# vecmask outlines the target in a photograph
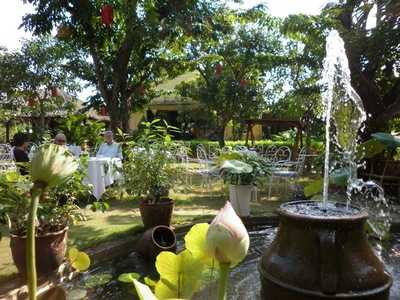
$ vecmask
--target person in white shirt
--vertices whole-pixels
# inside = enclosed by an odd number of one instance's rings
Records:
[[[65,134],[61,133],[57,133],[54,139],[54,144],[60,145],[61,146],[65,146],[66,144],[66,138]]]
[[[105,141],[99,148],[96,155],[97,157],[101,157],[120,158],[122,161],[122,153],[121,146],[113,141],[113,135],[112,131],[105,131],[104,134],[104,139]]]

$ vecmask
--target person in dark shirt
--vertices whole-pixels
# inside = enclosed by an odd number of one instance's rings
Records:
[[[29,158],[27,152],[28,144],[28,140],[26,135],[22,133],[17,133],[14,137],[14,147],[13,151],[14,159],[17,163],[18,168],[22,176],[23,175],[27,175],[29,172],[27,167],[25,164],[29,162]]]

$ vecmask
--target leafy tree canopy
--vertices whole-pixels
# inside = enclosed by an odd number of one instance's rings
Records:
[[[153,96],[150,91],[156,82],[166,77],[175,75],[182,71],[182,64],[181,55],[190,37],[196,36],[211,23],[213,11],[219,6],[219,1],[203,0],[111,0],[106,2],[101,0],[26,0],[26,2],[33,4],[36,10],[33,14],[29,14],[24,17],[23,25],[36,34],[49,33],[53,28],[58,27],[58,37],[74,47],[78,56],[70,62],[76,67],[78,75],[97,87],[100,94],[93,98],[98,104],[99,98],[106,104],[111,118],[111,125],[113,129],[117,127],[128,128],[129,112],[141,107]],[[108,22],[103,16],[106,3],[108,12]],[[110,6],[112,10],[112,16],[110,21]]]
[[[79,90],[80,86],[65,60],[68,50],[57,43],[57,41],[48,36],[41,36],[30,40],[25,40],[22,45],[21,50],[13,51],[8,51],[5,49],[0,50],[0,76],[2,79],[0,83],[0,103],[1,107],[7,115],[8,119],[25,115],[41,117],[41,129],[44,130],[44,117],[46,113],[51,113],[59,109],[70,110],[74,105],[73,98]]]
[[[241,124],[246,119],[260,116],[265,107],[266,99],[271,93],[271,89],[266,88],[266,78],[272,79],[275,74],[274,70],[283,59],[280,55],[282,45],[279,38],[278,21],[267,14],[264,6],[259,6],[244,12],[237,12],[224,8],[219,10],[209,31],[204,31],[201,39],[192,40],[188,49],[188,57],[192,68],[198,71],[201,75],[198,80],[182,84],[179,89],[182,96],[189,97],[202,103],[206,109],[216,116],[217,122],[218,139],[220,144],[224,144],[224,132],[226,125],[232,120]]]

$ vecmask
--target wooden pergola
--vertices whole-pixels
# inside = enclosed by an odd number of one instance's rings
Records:
[[[248,146],[248,141],[250,136],[251,140],[251,145],[254,146],[255,139],[254,135],[253,128],[256,125],[260,125],[269,126],[278,125],[282,127],[295,127],[297,130],[296,139],[294,149],[297,153],[297,149],[303,147],[302,136],[303,127],[300,121],[296,120],[273,119],[248,119],[250,120],[246,120],[247,127],[246,138],[246,146]]]

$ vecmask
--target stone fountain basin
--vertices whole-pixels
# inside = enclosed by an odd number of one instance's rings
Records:
[[[355,207],[348,207],[344,204],[330,202],[325,205],[320,202],[308,201],[298,201],[283,204],[278,211],[280,222],[276,238],[263,254],[259,268],[261,276],[262,290],[262,299],[269,300],[275,299],[300,300],[341,299],[389,300],[389,291],[392,284],[392,278],[386,271],[383,263],[374,252],[368,241],[365,231],[365,224],[368,217],[367,212]]]

